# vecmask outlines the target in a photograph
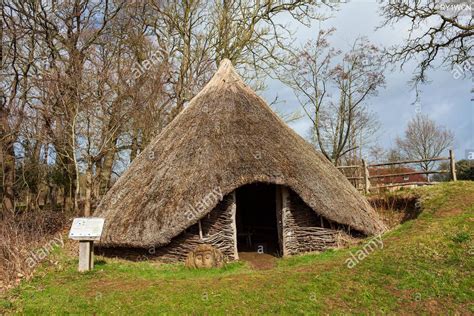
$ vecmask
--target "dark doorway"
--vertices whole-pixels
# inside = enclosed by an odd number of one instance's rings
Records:
[[[277,217],[276,186],[271,184],[258,183],[243,186],[237,189],[236,194],[236,200],[237,210],[236,215],[237,237],[238,252],[257,252],[275,255],[279,255],[279,243],[277,223]]]

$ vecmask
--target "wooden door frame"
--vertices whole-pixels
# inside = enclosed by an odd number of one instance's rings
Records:
[[[288,255],[288,251],[286,246],[287,244],[287,237],[286,220],[288,213],[290,209],[289,201],[289,191],[287,187],[282,185],[276,185],[276,201],[277,223],[277,227],[278,235],[280,250],[282,254],[282,258]]]

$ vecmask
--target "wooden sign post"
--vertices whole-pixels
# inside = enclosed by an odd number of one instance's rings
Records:
[[[99,241],[101,236],[104,224],[104,218],[96,218],[90,217],[88,218],[74,218],[68,238],[79,241],[79,265],[78,270],[81,272],[92,270],[94,265],[94,241]]]

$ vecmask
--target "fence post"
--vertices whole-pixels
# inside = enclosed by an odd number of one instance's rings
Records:
[[[363,158],[362,161],[363,170],[364,180],[364,191],[366,194],[369,193],[370,186],[369,177],[369,172],[366,161]]]
[[[450,149],[449,152],[450,165],[451,179],[453,181],[457,181],[456,168],[455,163],[455,159],[453,150]]]

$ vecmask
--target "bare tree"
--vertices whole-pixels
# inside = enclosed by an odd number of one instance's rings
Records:
[[[2,185],[3,189],[2,204],[4,210],[13,211],[15,207],[16,191],[15,193],[16,173],[16,164],[15,145],[20,134],[22,126],[26,120],[26,111],[29,101],[27,97],[30,89],[30,79],[36,48],[36,44],[34,41],[35,33],[16,29],[12,24],[12,19],[8,13],[7,5],[1,0],[0,5],[1,12],[0,25],[0,114],[0,159],[2,166]]]
[[[36,59],[34,66],[40,70],[36,80],[41,79],[43,87],[47,86],[48,90],[36,90],[32,92],[35,98],[46,102],[35,103],[31,104],[32,108],[40,112],[44,119],[46,131],[55,150],[57,163],[62,166],[63,174],[66,180],[64,184],[64,204],[73,205],[77,209],[77,196],[79,192],[78,177],[78,160],[76,156],[76,147],[77,143],[76,130],[83,97],[87,95],[83,79],[89,50],[105,32],[109,23],[121,9],[122,3],[107,0],[67,1],[62,2],[36,1],[23,1],[7,0],[5,4],[8,18],[6,20],[10,28],[21,30],[28,34],[34,34],[34,43],[42,48],[41,54],[35,55]]]
[[[330,47],[329,38],[336,30],[333,29],[319,32],[317,39],[309,42],[301,49],[297,51],[285,66],[280,74],[282,81],[292,88],[307,116],[312,122],[311,136],[319,150],[335,164],[341,163],[341,158],[358,149],[367,141],[368,135],[373,134],[377,127],[376,119],[367,109],[364,102],[372,95],[376,94],[378,88],[384,84],[384,78],[380,52],[376,47],[363,38],[358,38],[349,51],[343,56],[339,63],[335,64],[334,60],[341,53]]]
[[[282,57],[282,52],[290,45],[293,28],[289,25],[284,25],[278,22],[278,17],[287,12],[297,22],[308,26],[312,18],[320,18],[315,9],[319,6],[316,0],[293,0],[277,1],[273,0],[257,1],[226,0],[212,1],[187,0],[185,1],[151,1],[151,8],[146,16],[146,22],[154,35],[157,42],[161,44],[169,57],[171,74],[170,79],[171,89],[176,106],[173,110],[172,116],[177,115],[191,98],[201,89],[222,59],[226,58],[231,60],[247,79],[252,81],[256,89],[261,89],[263,85],[259,78],[260,73],[269,73],[272,68]]]
[[[454,140],[454,134],[445,128],[437,124],[427,116],[422,114],[419,114],[409,122],[406,128],[404,138],[396,138],[396,144],[402,154],[409,159],[428,159],[440,156],[440,155],[452,145]],[[433,161],[420,163],[420,166],[423,170],[428,171],[432,169],[435,164]]]
[[[192,0],[180,1],[66,0],[62,1],[30,0],[1,0],[1,61],[0,94],[2,203],[5,209],[13,210],[16,198],[27,200],[27,207],[38,207],[40,200],[53,208],[57,205],[66,209],[80,211],[80,206],[84,205],[84,215],[90,215],[95,201],[108,190],[112,182],[143,149],[186,105],[209,79],[219,62],[224,58],[230,58],[247,79],[259,83],[258,74],[271,71],[291,42],[292,26],[280,24],[277,18],[286,13],[295,21],[307,25],[317,14],[318,3],[312,0],[258,1],[242,1],[228,0],[212,1]],[[297,118],[293,114],[288,120]]]
[[[435,60],[441,65],[453,67],[457,64],[469,63],[473,53],[473,43],[474,27],[470,1],[428,0],[409,0],[399,1],[386,1],[382,7],[381,13],[384,18],[383,26],[391,25],[403,21],[410,21],[409,35],[403,45],[395,46],[388,50],[386,55],[392,63],[400,63],[402,68],[409,60],[415,60],[418,64],[413,77],[414,83],[425,82],[427,70],[436,66]],[[471,69],[473,65],[469,64],[467,70]]]
[[[7,88],[6,73],[6,61],[7,59],[5,55],[6,49],[4,42],[6,36],[4,28],[4,9],[3,0],[0,0],[0,12],[2,15],[0,18],[0,73],[2,77],[0,84],[0,141],[1,145],[0,152],[1,174],[2,178],[1,186],[2,190],[2,210],[9,212],[13,211],[15,203],[14,185],[15,177],[15,158],[13,145],[15,137],[13,136],[9,120],[10,110],[7,103],[7,97],[5,89]]]
[[[216,35],[213,39],[215,51],[215,59],[217,63],[226,58],[239,65],[251,65],[258,68],[273,64],[275,58],[279,58],[277,48],[285,43],[292,34],[292,28],[277,22],[277,17],[286,12],[296,21],[305,25],[309,25],[312,19],[323,18],[315,10],[318,1],[304,0],[296,0],[277,1],[273,0],[259,1],[251,1],[223,0],[217,1],[213,9],[213,27]]]
[[[388,150],[386,154],[386,161],[389,162],[398,162],[403,160],[403,154],[400,149],[400,148],[395,147]],[[402,166],[404,165],[399,165]]]

